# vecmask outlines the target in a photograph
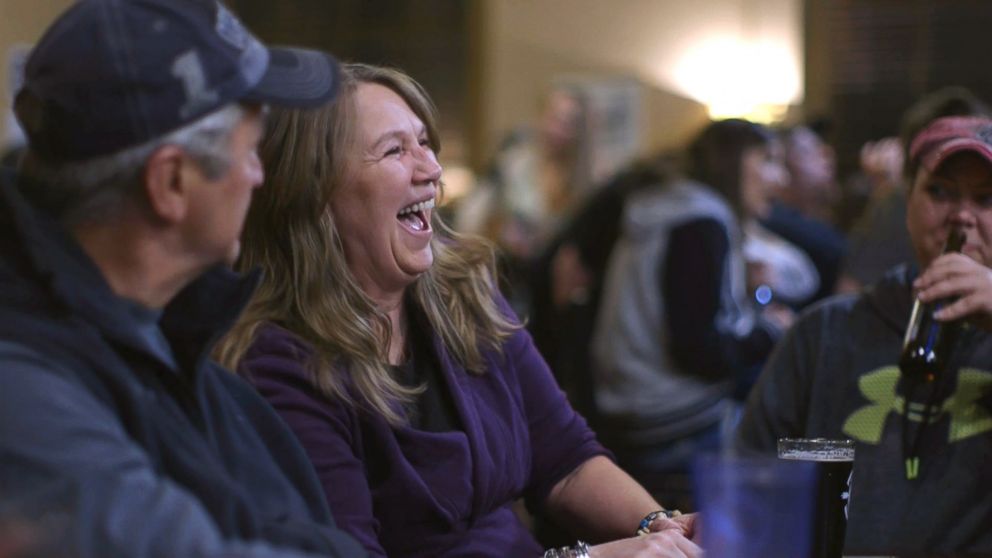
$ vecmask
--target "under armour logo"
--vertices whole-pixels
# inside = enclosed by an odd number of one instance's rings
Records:
[[[992,414],[987,407],[981,404],[980,399],[992,389],[992,373],[972,368],[964,368],[959,371],[956,390],[927,416],[923,416],[925,405],[911,402],[907,407],[905,399],[895,391],[901,374],[897,366],[888,366],[861,376],[858,383],[860,392],[870,403],[851,414],[843,425],[843,433],[863,443],[878,444],[881,438],[886,419],[891,412],[904,415],[911,421],[925,423],[936,422],[944,413],[950,416],[948,442],[952,443],[992,430]]]

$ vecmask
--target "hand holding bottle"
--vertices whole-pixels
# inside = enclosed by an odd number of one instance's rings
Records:
[[[942,373],[955,343],[961,325],[955,322],[941,322],[935,314],[945,306],[951,305],[954,301],[953,297],[942,297],[931,300],[925,300],[918,295],[913,305],[909,321],[906,328],[903,347],[899,362],[899,368],[904,375],[916,379],[924,379],[929,382]],[[959,255],[966,239],[966,232],[956,228],[950,231],[941,257]]]
[[[963,318],[986,330],[992,331],[992,269],[961,253],[952,253],[939,256],[913,284],[921,301],[926,303],[948,298],[956,298],[956,300],[937,311],[933,317],[942,322],[958,320]]]

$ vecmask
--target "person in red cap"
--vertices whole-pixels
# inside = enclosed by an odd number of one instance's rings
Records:
[[[365,556],[359,544],[335,527],[314,473],[300,445],[271,408],[245,382],[208,360],[213,344],[232,323],[257,282],[257,276],[240,277],[227,267],[239,255],[239,237],[252,194],[264,178],[257,152],[267,105],[318,108],[336,95],[339,71],[335,60],[322,52],[264,47],[224,6],[212,0],[78,0],[52,24],[30,55],[14,109],[29,141],[19,176],[4,175],[0,195],[0,489],[0,549],[18,545],[16,556],[135,558]]]
[[[973,117],[946,117],[936,120],[914,138],[909,153],[910,186],[906,221],[916,263],[895,268],[874,286],[858,294],[837,296],[801,317],[770,359],[750,397],[736,437],[740,449],[774,453],[779,437],[849,438],[857,442],[851,483],[845,554],[992,555],[992,477],[988,464],[992,449],[992,214],[992,120]],[[940,365],[921,377],[900,369],[899,364],[911,312],[916,298],[925,303],[936,303],[933,318],[956,331]],[[963,232],[964,242],[960,252],[944,253],[951,231]]]

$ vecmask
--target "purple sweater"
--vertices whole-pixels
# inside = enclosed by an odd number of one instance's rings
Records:
[[[446,386],[450,388],[463,430],[437,433],[421,431],[409,427],[393,428],[380,417],[327,398],[313,388],[304,367],[312,348],[293,334],[272,324],[263,327],[240,368],[294,430],[315,466],[337,524],[358,539],[373,556],[408,557],[538,557],[543,550],[511,511],[511,504],[522,495],[532,508],[540,509],[553,486],[584,461],[606,452],[582,418],[571,408],[525,330],[518,331],[504,344],[502,354],[486,354],[487,372],[481,376],[469,374],[453,358],[434,335],[434,347]]]

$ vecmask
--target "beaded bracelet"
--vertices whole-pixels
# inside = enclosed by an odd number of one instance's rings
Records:
[[[641,536],[646,535],[650,532],[649,527],[652,522],[662,516],[670,519],[682,515],[682,513],[678,510],[662,510],[654,511],[648,514],[641,520],[637,529],[634,535]]]
[[[552,548],[545,551],[542,558],[590,558],[590,550],[588,545],[580,539],[574,547],[568,547]]]

